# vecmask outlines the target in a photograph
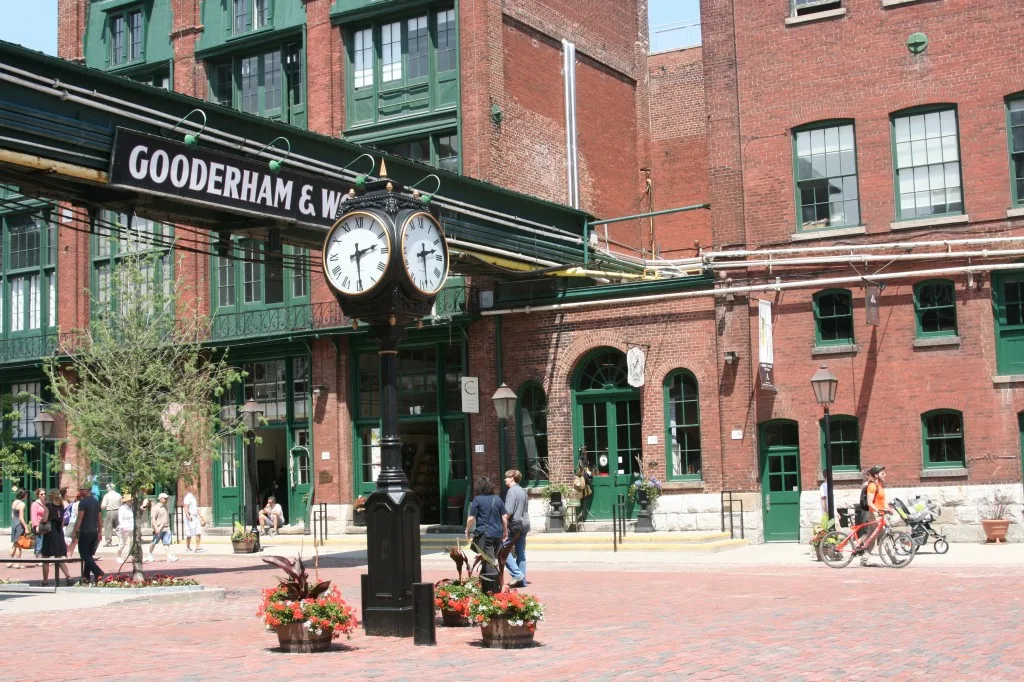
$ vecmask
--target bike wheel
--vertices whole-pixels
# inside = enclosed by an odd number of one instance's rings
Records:
[[[848,565],[853,559],[854,543],[853,539],[849,537],[847,533],[840,531],[831,531],[824,536],[819,546],[819,556],[824,563],[833,568],[842,568]]]
[[[940,554],[944,554],[949,551],[949,546],[948,542],[944,539],[940,538],[935,541],[934,545],[934,549],[935,553]]]
[[[879,541],[879,556],[887,566],[894,568],[902,568],[910,564],[916,554],[917,546],[912,537],[903,531],[898,533],[890,533],[882,537]]]

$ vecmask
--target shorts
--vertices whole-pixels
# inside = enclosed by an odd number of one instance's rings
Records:
[[[170,546],[172,543],[172,537],[171,533],[169,529],[165,529],[159,533],[154,533],[152,542],[151,544],[155,546],[158,542],[162,541],[165,546]]]

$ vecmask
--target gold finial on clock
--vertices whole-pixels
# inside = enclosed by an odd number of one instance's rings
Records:
[[[380,178],[386,178],[387,176],[387,171],[385,161],[382,157],[381,161],[380,174]]]

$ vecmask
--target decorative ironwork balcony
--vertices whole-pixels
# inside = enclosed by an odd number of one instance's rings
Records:
[[[9,364],[21,362],[34,362],[52,354],[57,345],[58,337],[56,333],[49,333],[41,332],[35,336],[16,337],[0,340],[0,364]]]

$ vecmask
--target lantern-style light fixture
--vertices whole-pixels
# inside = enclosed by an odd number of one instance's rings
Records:
[[[32,420],[36,430],[36,434],[43,439],[47,439],[50,437],[55,418],[44,410],[39,410],[35,418]]]
[[[250,398],[239,411],[243,423],[249,431],[254,431],[260,426],[260,419],[263,415],[264,411],[254,399]]]
[[[516,394],[503,382],[492,396],[492,400],[495,406],[497,416],[499,420],[506,420],[512,417],[517,399]]]
[[[838,383],[838,378],[828,369],[826,365],[821,365],[819,369],[812,377],[811,382],[815,397],[818,404],[827,407],[834,403],[836,398]]]

